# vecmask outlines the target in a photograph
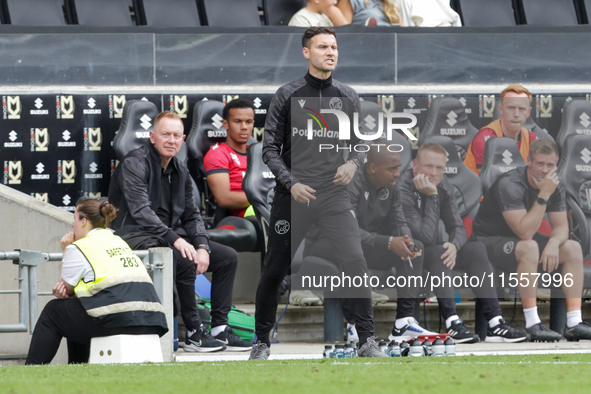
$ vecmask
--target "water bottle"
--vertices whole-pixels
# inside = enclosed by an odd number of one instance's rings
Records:
[[[402,342],[400,345],[400,352],[401,357],[406,357],[409,355],[410,345],[406,342]]]
[[[379,347],[382,352],[387,355],[389,354],[387,343],[383,340],[382,339],[379,343]]]
[[[445,341],[445,355],[448,356],[455,356],[456,354],[456,347],[455,343],[451,337],[447,337],[449,338]]]
[[[389,356],[392,357],[400,357],[401,355],[401,350],[399,346],[395,341],[391,341],[388,346],[389,352]]]
[[[345,347],[344,351],[345,353],[345,358],[353,358],[355,357],[355,353],[353,348],[351,344],[346,344]]]
[[[409,357],[420,357],[424,355],[424,352],[422,344],[420,340],[416,339],[412,342],[412,343],[409,349]]]
[[[323,358],[326,359],[331,358],[332,350],[332,346],[330,345],[325,345],[323,354]]]
[[[334,354],[335,352],[335,358],[339,359],[341,358],[345,358],[344,345],[335,345],[335,349]]]
[[[445,345],[443,341],[441,340],[439,336],[437,336],[435,341],[434,341],[432,345],[433,355],[435,357],[445,356]]]
[[[432,346],[432,342],[427,339],[423,342],[422,347],[423,345],[424,355],[427,356],[432,356],[433,354]]]
[[[353,341],[351,341],[350,344],[353,351],[353,357],[358,357],[358,349],[357,344]]]

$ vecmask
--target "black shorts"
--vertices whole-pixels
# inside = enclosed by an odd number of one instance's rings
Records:
[[[518,263],[516,257],[515,250],[515,246],[521,239],[514,237],[492,236],[476,236],[476,239],[481,242],[486,246],[488,257],[493,266],[499,270],[506,272],[516,272]],[[537,242],[540,257],[549,240],[549,236],[537,232],[533,237],[533,240]]]

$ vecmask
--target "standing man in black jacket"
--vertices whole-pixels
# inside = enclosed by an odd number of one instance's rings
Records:
[[[279,88],[272,100],[266,120],[263,153],[263,159],[276,177],[277,185],[271,213],[268,246],[264,267],[256,295],[255,330],[258,340],[251,352],[250,359],[259,360],[267,359],[270,354],[270,340],[269,335],[275,321],[277,306],[277,291],[282,280],[287,273],[296,250],[312,224],[317,224],[335,250],[335,262],[341,265],[345,274],[352,277],[367,275],[367,267],[362,251],[358,225],[345,187],[353,178],[357,170],[363,163],[364,155],[350,148],[360,141],[350,129],[351,138],[347,147],[339,135],[348,130],[341,130],[336,115],[321,116],[327,109],[338,110],[347,115],[351,125],[354,118],[353,114],[359,111],[358,94],[351,88],[333,79],[331,75],[337,64],[338,54],[335,29],[324,27],[313,27],[306,30],[302,38],[303,54],[308,61],[309,71],[304,77]],[[360,339],[359,355],[363,357],[384,357],[375,341],[370,286],[363,286],[352,293],[352,289],[345,289],[348,297],[354,296],[350,303]],[[350,153],[347,163],[343,158],[343,152],[346,148]],[[316,120],[319,130],[311,130],[313,125],[312,118]],[[330,146],[342,149],[321,149]]]
[[[440,144],[428,143],[421,146],[411,168],[402,175],[398,183],[402,196],[402,203],[406,219],[414,238],[421,241],[425,248],[424,266],[432,278],[453,277],[451,272],[454,268],[465,271],[470,277],[475,277],[484,282],[471,288],[476,297],[480,298],[484,314],[488,322],[486,342],[520,342],[529,338],[526,334],[515,329],[503,320],[495,288],[491,284],[490,276],[492,268],[487,256],[486,248],[482,243],[471,240],[467,242],[467,234],[455,200],[454,187],[444,174],[447,158],[447,151]],[[442,280],[433,290],[437,296],[448,332],[457,343],[470,343],[479,341],[479,336],[470,332],[457,315],[453,289],[448,281]],[[439,234],[439,222],[441,218],[450,239],[444,243]]]
[[[168,246],[173,250],[175,284],[180,303],[180,310],[187,332],[184,350],[191,352],[209,352],[222,350],[247,351],[253,345],[240,339],[228,326],[228,314],[231,308],[233,286],[237,265],[237,254],[232,248],[210,241],[206,233],[205,227],[194,201],[191,179],[186,166],[176,157],[185,138],[182,120],[172,111],[164,111],[157,116],[154,122],[154,130],[150,132],[150,144],[131,151],[123,159],[115,171],[109,187],[109,199],[119,210],[117,217],[111,226],[133,249]],[[204,330],[197,310],[194,286],[196,275],[212,271],[212,288],[211,335]]]

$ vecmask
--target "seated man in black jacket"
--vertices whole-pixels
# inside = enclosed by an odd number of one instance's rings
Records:
[[[206,233],[205,227],[194,201],[191,179],[186,166],[176,157],[185,139],[183,123],[175,113],[165,110],[157,116],[154,122],[154,130],[150,134],[150,144],[129,152],[123,159],[115,171],[109,187],[109,199],[119,210],[117,218],[110,226],[134,249],[146,249],[150,247],[166,246],[171,248],[173,252],[175,283],[180,303],[180,312],[188,332],[183,350],[193,352],[208,352],[221,350],[248,351],[252,344],[240,339],[228,326],[228,314],[231,308],[233,286],[237,265],[237,254],[232,248],[210,241]],[[212,271],[212,288],[211,335],[204,330],[197,310],[194,286],[196,275]]]
[[[436,335],[421,327],[414,317],[414,307],[418,289],[414,278],[421,278],[424,257],[410,251],[409,246],[414,244],[417,250],[423,249],[422,243],[413,241],[403,213],[400,193],[396,184],[400,175],[401,155],[396,152],[389,152],[385,147],[387,143],[379,140],[374,142],[368,153],[367,160],[347,186],[347,190],[359,225],[363,252],[368,268],[389,271],[392,267],[396,267],[399,287],[397,287],[397,311],[396,320],[389,339],[399,342],[409,340],[421,335]],[[330,261],[334,260],[334,251],[318,229],[307,236],[304,254],[324,258]],[[350,312],[347,299],[343,299],[343,310],[347,321],[348,341],[355,342],[357,338],[354,318]],[[384,285],[393,286],[394,282]]]
[[[479,336],[472,333],[466,328],[457,314],[453,288],[449,280],[442,279],[453,277],[451,270],[458,269],[466,272],[469,278],[477,277],[479,281],[485,282],[471,288],[477,298],[481,298],[483,311],[488,323],[486,342],[519,342],[527,339],[527,335],[516,330],[503,320],[495,288],[491,284],[492,268],[487,256],[486,248],[481,242],[467,241],[466,231],[456,203],[453,186],[444,174],[447,160],[446,150],[440,144],[428,143],[421,146],[413,163],[413,167],[404,173],[398,182],[402,197],[402,203],[406,219],[414,238],[421,241],[425,248],[424,266],[430,273],[431,280],[428,285],[434,284],[433,289],[438,298],[448,332],[457,343],[471,343],[479,341]],[[449,242],[443,242],[439,234],[439,222],[441,218],[449,238]],[[433,281],[435,277],[441,278],[441,282]],[[471,279],[468,284],[473,287]]]

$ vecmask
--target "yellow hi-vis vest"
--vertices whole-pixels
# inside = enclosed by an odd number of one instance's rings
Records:
[[[143,326],[161,326],[167,330],[164,310],[157,295],[152,282],[141,259],[136,256],[127,243],[107,229],[97,229],[81,239],[73,243],[84,255],[92,267],[95,277],[93,281],[85,283],[83,277],[74,288],[75,293],[83,306],[91,317],[96,318],[106,327]]]

